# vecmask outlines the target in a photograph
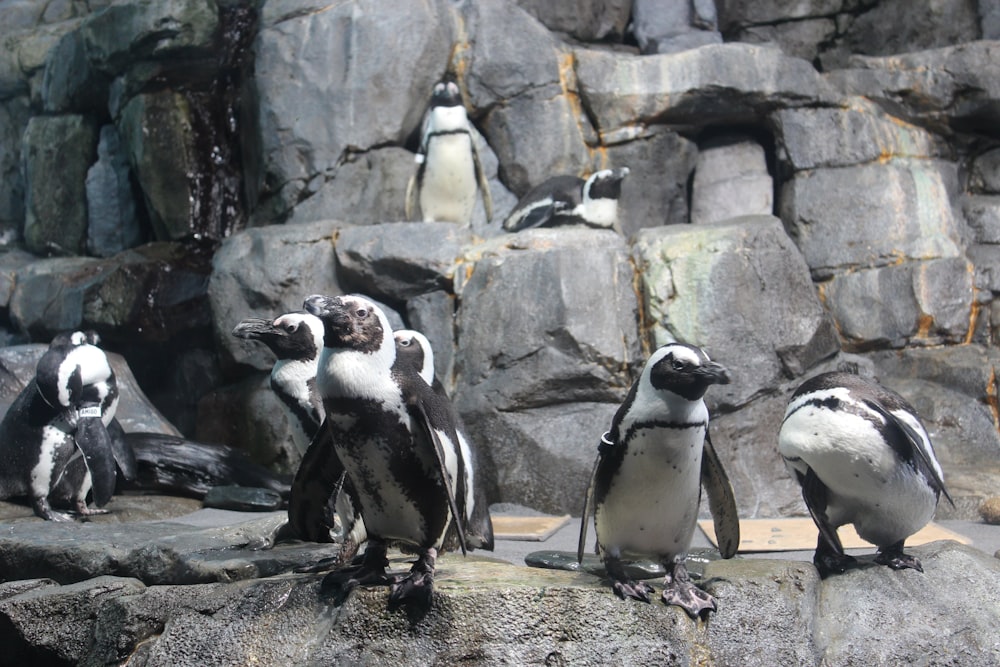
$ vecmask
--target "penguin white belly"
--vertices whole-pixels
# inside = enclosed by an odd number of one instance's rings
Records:
[[[429,143],[419,200],[423,221],[442,221],[466,223],[471,220],[478,190],[472,151],[471,138],[467,132],[437,136]]]
[[[705,427],[699,425],[670,432],[668,441],[662,429],[640,430],[627,444],[627,451],[604,500],[596,510],[596,533],[603,550],[612,557],[627,558],[654,557],[667,562],[687,552],[690,546],[699,508],[701,458]]]
[[[73,452],[67,451],[76,447],[67,431],[69,427],[62,418],[58,418],[51,424],[44,426],[41,430],[38,459],[30,474],[30,485],[32,496],[46,498],[59,480],[57,476],[65,469],[66,464]],[[88,484],[84,495],[90,490]]]
[[[806,406],[797,410],[786,419],[779,434],[779,450],[789,466],[803,472],[807,465],[830,491],[826,515],[832,526],[853,523],[860,537],[879,546],[890,545],[913,534],[932,518],[936,505],[936,497],[926,481],[913,467],[900,460],[870,420],[844,412],[835,412],[816,406]]]

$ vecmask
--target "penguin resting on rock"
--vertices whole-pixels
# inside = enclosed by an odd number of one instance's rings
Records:
[[[618,596],[649,602],[653,587],[629,578],[622,563],[650,558],[661,562],[667,570],[662,598],[666,604],[681,606],[692,618],[717,609],[714,598],[691,582],[685,562],[697,521],[702,485],[706,489],[722,558],[732,558],[739,545],[739,523],[733,490],[708,435],[709,412],[702,398],[711,385],[730,382],[726,368],[710,360],[700,348],[673,342],[654,351],[612,420],[611,428],[602,438],[585,502],[577,558],[582,562],[590,513],[594,515],[598,550]]]
[[[305,310],[320,318],[324,326],[324,345],[317,374],[317,389],[327,411],[324,425],[307,451],[293,484],[289,507],[289,521],[300,535],[310,532],[296,506],[319,488],[337,489],[346,477],[353,483],[369,539],[360,565],[338,569],[325,577],[321,587],[342,599],[357,585],[391,585],[390,608],[407,603],[424,610],[430,608],[436,559],[452,527],[464,554],[467,548],[466,497],[475,497],[475,490],[455,494],[468,478],[462,473],[466,465],[456,426],[446,405],[427,382],[407,364],[397,366],[396,344],[387,317],[375,303],[356,295],[336,297],[313,295],[305,300]],[[391,544],[416,553],[419,557],[407,575],[387,575],[387,549]]]
[[[627,167],[597,171],[585,180],[571,175],[556,176],[545,181],[522,197],[503,223],[503,229],[509,232],[515,232],[530,228],[571,224],[582,224],[597,228],[610,228],[621,233],[618,223],[618,200],[620,196],[622,180],[630,173]]]
[[[425,222],[441,221],[470,224],[478,191],[482,198],[487,220],[492,219],[492,200],[487,180],[481,165],[459,89],[454,80],[446,79],[435,84],[430,105],[423,124],[420,147],[417,157],[419,165],[417,172],[409,181],[406,194],[405,213],[408,220],[416,219],[418,206],[421,220]]]
[[[931,521],[942,493],[951,501],[929,437],[913,407],[897,393],[873,381],[847,372],[822,373],[802,383],[790,398],[778,436],[778,448],[786,466],[801,486],[803,499],[820,532],[813,561],[822,577],[841,572],[856,564],[856,559],[844,553],[836,528],[851,523],[861,538],[877,546],[876,562],[897,569],[910,568],[923,571],[918,559],[904,553],[904,540]]]
[[[108,503],[115,490],[118,468],[127,480],[135,476],[135,457],[125,442],[122,430],[114,419],[118,401],[118,389],[115,376],[94,332],[76,331],[55,336],[37,364],[35,380],[26,386],[11,405],[0,424],[0,498],[28,495],[36,515],[47,520],[68,521],[70,516],[52,509],[52,504],[73,508],[80,517],[107,512],[87,506],[88,494],[99,509]]]

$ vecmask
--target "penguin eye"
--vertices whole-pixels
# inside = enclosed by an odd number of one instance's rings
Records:
[[[684,364],[680,359],[674,358],[671,362],[671,366],[674,371],[680,371],[684,368]]]
[[[356,313],[357,317],[362,318],[362,319],[367,317],[368,315],[368,310],[364,308],[360,308],[356,310]]]
[[[290,323],[285,326],[285,330],[289,333],[294,333],[297,329],[297,325],[293,323]]]
[[[407,339],[403,339],[399,341],[401,346],[406,347],[410,346],[411,344],[411,340]]]

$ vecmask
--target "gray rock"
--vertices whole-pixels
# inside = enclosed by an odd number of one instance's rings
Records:
[[[710,405],[741,406],[760,394],[772,392],[781,382],[799,375],[840,348],[835,329],[819,302],[805,264],[777,218],[760,216],[694,226],[677,225],[640,231],[632,248],[641,281],[644,316],[655,346],[675,339],[704,347],[712,358],[729,368],[733,383],[713,388],[706,399]]]
[[[840,107],[782,109],[773,114],[780,157],[794,171],[858,165],[896,158],[946,158],[950,150],[941,137],[886,113],[869,101],[852,96]]]
[[[0,245],[6,246],[20,238],[24,219],[24,179],[22,169],[21,140],[29,120],[29,102],[26,96],[19,96],[6,100],[0,100]]]
[[[970,318],[974,296],[971,265],[963,258],[943,258],[854,271],[837,275],[822,287],[822,294],[846,346],[864,349],[875,346],[932,345],[963,342],[969,334]]]
[[[207,508],[246,512],[273,512],[281,509],[282,501],[281,495],[275,491],[268,489],[237,486],[216,486],[208,490],[203,500],[203,504]]]
[[[668,224],[688,222],[688,181],[698,158],[697,144],[661,126],[632,140],[607,146],[604,152],[608,158],[601,168],[629,167],[631,173],[623,182],[618,207],[619,225],[627,239],[640,229]]]
[[[401,145],[420,124],[430,90],[447,67],[452,40],[451,9],[443,0],[400,6],[390,0],[365,0],[359,3],[325,6],[321,12],[283,5],[267,13],[253,46],[254,70],[252,107],[257,120],[256,134],[261,158],[260,173],[248,175],[262,184],[262,197],[272,197],[288,184],[292,190],[281,197],[295,203],[311,178],[334,171],[349,151],[389,144]],[[365,58],[359,54],[383,53],[387,44],[395,45],[389,58]]]
[[[193,174],[199,173],[198,150],[194,142],[192,109],[186,96],[178,92],[166,91],[137,95],[124,105],[117,123],[120,136],[142,191],[155,236],[159,240],[178,240],[190,236],[197,213],[197,196]]]
[[[691,223],[695,224],[720,221],[747,215],[773,215],[774,184],[767,168],[764,150],[760,144],[747,137],[730,136],[718,138],[700,149],[692,186]]]
[[[212,273],[208,286],[216,344],[228,364],[234,362],[269,371],[274,361],[273,354],[264,346],[247,344],[232,336],[231,331],[244,317],[275,317],[280,314],[301,309],[304,298],[315,293],[334,295],[342,293],[336,278],[333,238],[339,225],[331,220],[305,224],[273,226],[249,229],[235,234],[224,241],[214,256]]]
[[[112,271],[111,265],[92,258],[66,257],[34,261],[17,272],[14,290],[10,300],[10,318],[17,329],[29,333],[34,339],[49,340],[55,332],[82,327],[84,322],[83,310],[86,292]]]
[[[736,41],[765,45],[773,45],[779,48],[787,55],[813,62],[824,46],[837,36],[837,23],[833,18],[823,18],[783,21],[778,23],[748,26],[733,34]]]
[[[975,3],[962,2],[941,4],[935,0],[880,0],[855,16],[849,28],[840,40],[844,49],[851,53],[869,55],[887,55],[922,51],[974,41],[980,39],[979,19]]]
[[[601,2],[597,0],[516,0],[517,5],[536,18],[552,31],[566,33],[583,41],[591,41],[620,39],[624,32],[630,16],[631,2],[624,0],[615,0],[611,2]]]
[[[930,160],[893,159],[883,164],[869,164],[837,169],[819,169],[800,174],[783,185],[781,196],[781,216],[805,258],[815,280],[824,280],[836,272],[858,268],[873,268],[897,263],[902,259],[952,258],[959,255],[960,229],[951,207],[951,193],[954,188],[954,165]]]
[[[790,4],[781,0],[726,0],[719,9],[719,26],[724,33],[732,32],[742,27],[822,17],[834,15],[844,9],[845,0],[812,0]]]
[[[18,272],[36,259],[34,255],[16,248],[9,248],[0,253],[0,309],[6,310],[9,306],[15,289]]]
[[[107,257],[137,245],[143,241],[143,230],[137,217],[136,204],[130,180],[129,166],[116,129],[112,124],[101,127],[97,149],[98,159],[88,170],[86,180],[88,220],[88,231],[87,248],[93,256]]]
[[[995,40],[1000,38],[1000,4],[993,0],[982,0],[977,3],[983,40]]]
[[[992,299],[992,293],[1000,292],[1000,245],[994,244],[975,244],[967,247],[966,252],[969,259],[975,267],[974,287],[988,295],[987,300]]]
[[[61,116],[36,116],[29,121],[23,139],[22,151],[25,179],[25,218],[24,237],[27,248],[35,254],[75,255],[84,253],[87,225],[86,191],[85,184],[87,170],[95,160],[98,136],[96,124],[84,116],[65,115]]]
[[[44,110],[49,113],[86,112],[96,115],[106,112],[110,78],[108,74],[97,69],[89,57],[82,30],[74,30],[66,33],[49,53],[42,79],[40,92]]]
[[[713,123],[732,123],[750,119],[777,108],[811,105],[833,101],[833,90],[807,62],[785,56],[777,49],[734,43],[706,46],[674,55],[634,56],[583,49],[574,50],[581,96],[602,133],[644,122],[688,123],[703,126]]]
[[[406,320],[412,328],[422,332],[430,341],[434,355],[435,375],[450,393],[454,388],[455,330],[455,313],[457,300],[453,294],[446,291],[440,290],[417,295],[406,302]]]
[[[1000,149],[991,149],[973,159],[968,178],[969,187],[974,193],[991,194],[1000,194]]]
[[[664,3],[653,0],[634,0],[632,7],[632,17],[631,30],[640,48],[642,55],[674,53],[712,43],[722,43],[722,37],[717,30],[717,15],[714,3],[697,0],[685,2]]]
[[[463,247],[472,241],[471,233],[460,225],[446,222],[410,223],[403,222],[364,226],[346,226],[340,229],[336,243],[336,253],[340,282],[351,286],[352,290],[392,302],[405,300],[420,294],[444,289],[451,291],[456,261],[462,254]]]

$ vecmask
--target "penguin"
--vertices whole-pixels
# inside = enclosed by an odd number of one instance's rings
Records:
[[[232,334],[241,339],[258,341],[266,345],[277,358],[270,375],[270,387],[279,399],[291,429],[293,441],[299,451],[304,454],[319,431],[326,413],[316,388],[316,375],[324,337],[323,323],[316,317],[306,312],[289,312],[272,320],[257,318],[245,318],[233,329]],[[331,559],[325,559],[314,565],[298,568],[302,572],[321,570],[354,557],[360,544],[365,541],[365,532],[352,484],[348,481],[340,484],[338,493],[333,494],[329,488],[320,487],[307,496],[299,494],[296,511],[301,515],[296,523],[311,527],[309,532],[298,536],[312,541],[327,542],[332,540],[331,530],[335,528],[334,512],[340,517],[340,551]]]
[[[321,425],[324,415],[322,403],[315,391],[315,378],[320,352],[323,346],[323,324],[315,316],[302,312],[285,313],[275,319],[245,318],[232,330],[232,335],[241,339],[258,341],[269,347],[277,359],[270,373],[270,386],[280,401],[292,431],[294,444],[300,452],[304,452]]]
[[[487,220],[492,219],[492,200],[487,180],[481,165],[467,115],[457,83],[449,77],[434,85],[430,106],[424,120],[419,151],[416,158],[419,167],[407,186],[405,212],[407,219],[415,219],[419,207],[421,220],[425,222],[441,221],[470,224],[478,191],[482,198]]]
[[[577,558],[582,562],[589,518],[593,511],[598,551],[613,582],[613,591],[620,597],[649,602],[652,586],[628,578],[623,562],[654,558],[667,569],[662,598],[666,604],[680,606],[693,618],[717,609],[714,598],[691,582],[685,563],[695,529],[702,486],[707,490],[722,558],[734,557],[739,543],[739,521],[732,487],[708,436],[709,413],[702,397],[711,385],[730,383],[728,371],[696,346],[672,342],[654,351],[612,420],[610,431],[603,435],[585,501]]]
[[[570,224],[582,224],[597,228],[610,228],[621,233],[618,221],[618,204],[622,182],[630,170],[626,167],[597,171],[585,180],[576,176],[566,175],[552,177],[530,191],[520,200],[502,224],[504,231],[513,232],[536,227]]]
[[[308,449],[293,482],[289,506],[289,521],[299,533],[308,533],[311,527],[301,525],[297,504],[317,488],[336,489],[345,477],[353,482],[367,532],[367,544],[360,565],[344,567],[327,574],[320,587],[342,600],[357,585],[390,585],[389,608],[405,604],[426,611],[431,605],[435,562],[453,522],[460,548],[466,552],[463,498],[453,492],[461,480],[461,452],[455,426],[433,390],[419,375],[396,366],[396,346],[387,316],[375,303],[359,295],[333,297],[314,295],[305,299],[304,310],[320,318],[324,325],[324,344],[317,374],[317,387],[327,414],[319,436]],[[388,576],[386,552],[390,544],[418,554],[408,575]]]
[[[80,517],[106,513],[103,509],[115,491],[119,468],[127,480],[135,475],[135,457],[125,442],[123,431],[114,419],[118,401],[117,382],[106,355],[98,346],[99,338],[95,332],[74,331],[55,336],[37,364],[35,379],[22,390],[0,422],[0,497],[29,496],[35,515],[50,521],[68,521],[71,517],[53,509],[52,504],[73,508]],[[87,506],[88,494],[97,508]]]
[[[454,424],[459,447],[461,472],[458,476],[455,492],[460,500],[457,504],[464,509],[465,541],[468,547],[492,551],[494,547],[494,533],[484,487],[479,481],[475,453],[465,426],[440,380],[435,376],[432,346],[425,335],[416,330],[396,330],[393,335],[396,344],[397,356],[392,370],[397,377],[408,378],[415,382],[414,375],[433,389],[436,400]],[[457,537],[448,541],[453,545]]]
[[[858,561],[845,553],[836,531],[841,525],[852,524],[861,538],[877,546],[876,562],[894,569],[923,569],[919,559],[904,552],[904,541],[931,520],[942,494],[951,502],[930,438],[914,408],[896,392],[876,382],[851,373],[831,372],[820,374],[802,383],[789,400],[778,435],[778,449],[787,469],[802,487],[803,499],[819,531],[813,562],[822,577],[846,571]]]

